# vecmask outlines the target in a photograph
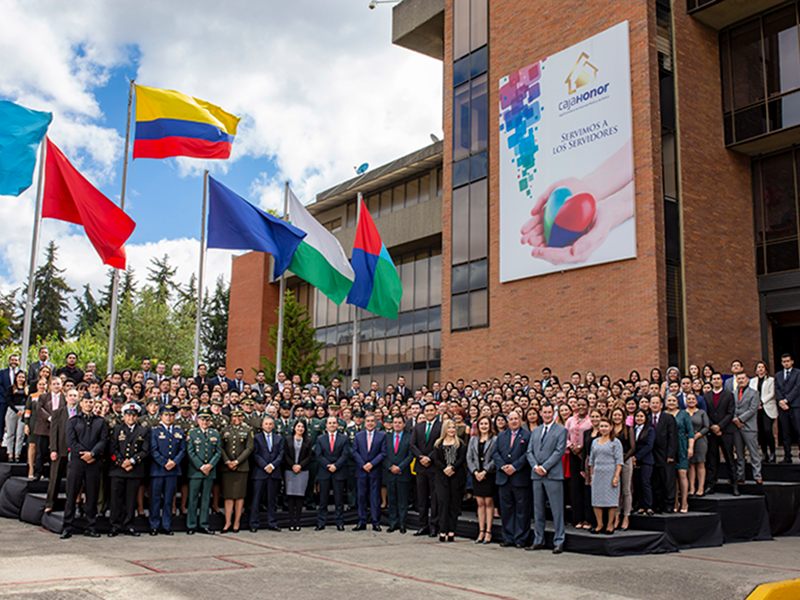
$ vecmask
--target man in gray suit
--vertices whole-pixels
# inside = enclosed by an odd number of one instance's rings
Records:
[[[749,379],[744,372],[738,372],[737,377],[737,391],[734,395],[735,409],[733,423],[736,427],[734,434],[734,445],[737,457],[737,479],[743,482],[745,478],[745,445],[750,455],[750,461],[756,483],[763,483],[761,473],[761,460],[758,445],[757,420],[757,412],[761,401],[757,390],[749,387]]]
[[[31,363],[28,369],[28,379],[29,385],[34,389],[38,380],[38,376],[40,371],[43,366],[48,366],[51,371],[51,375],[55,375],[55,365],[49,360],[49,350],[45,347],[41,347],[39,350],[39,356],[38,360]]]
[[[537,550],[545,548],[546,498],[550,503],[555,527],[554,546],[553,554],[562,554],[565,537],[564,507],[563,498],[563,472],[562,457],[565,451],[567,439],[567,430],[562,426],[554,422],[554,410],[551,404],[543,404],[540,411],[542,425],[536,427],[532,433],[527,453],[527,459],[532,469],[532,475],[534,514],[534,543],[525,550]]]

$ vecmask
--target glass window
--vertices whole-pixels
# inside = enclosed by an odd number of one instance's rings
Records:
[[[436,192],[437,196],[443,196],[443,169],[440,168],[436,170]]]
[[[372,342],[363,342],[360,344],[359,355],[359,369],[368,368],[372,366]]]
[[[469,288],[472,290],[483,288],[487,286],[488,278],[488,273],[487,260],[482,260],[469,263]]]
[[[419,309],[414,312],[414,322],[413,329],[414,333],[427,331],[428,327],[428,310],[423,308],[424,309]]]
[[[325,301],[327,306],[327,325],[334,325],[338,323],[338,308],[336,304],[329,299],[330,298],[325,297]]]
[[[767,273],[775,273],[784,271],[797,270],[800,266],[800,260],[798,257],[798,244],[796,239],[789,241],[766,245],[766,253]]]
[[[373,321],[373,337],[376,339],[385,337],[386,333],[386,329],[387,319],[384,317],[376,317]]]
[[[397,186],[392,189],[392,212],[399,211],[405,207],[405,188],[404,184],[402,184]]]
[[[469,293],[470,300],[469,305],[469,323],[471,327],[479,327],[488,325],[488,293],[487,289]]]
[[[399,337],[399,355],[400,353],[399,362],[402,363],[409,363],[413,362],[413,336],[410,335],[406,336]]]
[[[670,133],[668,134],[662,134],[662,154],[663,184],[664,196],[670,199],[677,199],[677,181],[675,147],[675,135]]]
[[[488,176],[488,159],[487,152],[485,152],[471,156],[469,160],[470,162],[470,181],[474,181]]]
[[[386,343],[386,361],[385,361],[387,365],[395,365],[398,361],[398,337],[393,337],[391,338],[387,338]]]
[[[441,306],[434,306],[429,309],[428,314],[428,330],[441,329]]]
[[[464,84],[454,90],[453,117],[453,159],[457,160],[468,156],[470,151],[470,109],[469,105],[470,97],[470,84]]]
[[[775,240],[797,236],[796,207],[794,173],[792,154],[788,152],[764,159],[761,163],[765,210],[766,240]]]
[[[741,108],[764,98],[764,78],[761,47],[760,20],[755,19],[731,30],[731,67],[733,79],[733,96],[735,108]]]
[[[460,58],[469,52],[470,48],[470,0],[455,0],[454,5],[454,29],[453,33],[454,47],[454,59]]]
[[[733,107],[732,100],[731,81],[729,31],[721,33],[719,42],[720,46],[720,51],[722,79],[723,112],[727,113],[731,111]]]
[[[429,347],[428,361],[441,360],[441,331],[433,331],[428,334],[429,338],[428,343]]]
[[[430,175],[426,174],[419,179],[419,202],[423,202],[429,200],[430,188]]]
[[[470,221],[469,232],[469,254],[470,260],[474,260],[483,258],[487,256],[488,248],[488,226],[487,222],[488,216],[488,180],[484,178],[480,181],[474,183],[469,186],[470,192],[470,202],[469,217]]]
[[[405,206],[411,206],[419,202],[419,179],[415,179],[408,182],[407,181],[405,195],[406,195],[405,202]]]
[[[796,125],[800,122],[800,92],[795,92],[770,102],[768,107],[769,125],[771,131]]]
[[[470,56],[466,56],[454,62],[453,67],[453,87],[457,86],[469,80],[470,76]]]
[[[469,294],[460,294],[462,295],[453,296],[451,303],[451,326],[452,330],[465,329],[469,326]]]
[[[441,305],[442,287],[441,283],[442,275],[442,271],[441,254],[438,254],[431,257],[430,262],[430,306]]]
[[[756,243],[760,243],[764,241],[763,197],[761,190],[760,165],[760,161],[753,161],[752,166],[752,190],[754,202],[754,222]]]
[[[770,13],[763,18],[763,26],[765,61],[767,82],[767,89],[770,96],[787,92],[800,87],[800,47],[798,41],[798,30],[794,4],[783,9]]]
[[[382,340],[376,340],[372,342],[372,367],[378,367],[383,366],[385,361],[385,352],[386,344],[385,340],[381,339]]]
[[[467,263],[452,268],[451,289],[451,293],[455,294],[467,291],[469,290],[469,264]]]
[[[456,264],[469,261],[469,187],[465,186],[452,191],[452,263]]]
[[[326,298],[319,291],[315,289],[315,328],[323,327],[327,325],[327,307],[325,303]]]
[[[429,259],[424,259],[415,261],[414,308],[422,308],[428,306],[429,278]]]
[[[470,49],[474,50],[486,44],[488,40],[488,0],[471,0],[470,27]]]
[[[349,228],[353,227],[357,225],[357,206],[356,202],[352,202],[347,205],[347,223],[346,227]]]
[[[413,312],[409,311],[410,312],[399,313],[399,334],[404,335],[409,334],[413,332],[414,318]]]
[[[338,218],[333,220],[330,223],[330,230],[333,234],[342,230],[342,218]]]
[[[385,334],[387,338],[395,336],[398,334],[399,323],[398,319],[386,319],[386,332]]]
[[[470,181],[470,158],[466,158],[457,162],[453,163],[452,170],[452,187],[456,188],[466,184]]]
[[[471,81],[470,135],[470,152],[476,152],[486,148],[488,135],[488,109],[487,76],[483,75]]]
[[[380,212],[380,195],[376,194],[369,197],[367,201],[367,206],[368,210],[373,217],[377,217]]]
[[[734,118],[734,126],[736,141],[742,141],[766,133],[767,131],[766,107],[761,103],[751,107],[735,113]]]
[[[426,333],[419,334],[416,334],[413,339],[413,362],[420,362],[427,361],[428,349],[428,337]]]
[[[469,76],[474,77],[488,70],[488,47],[484,46],[483,48],[472,53],[469,58],[470,62],[470,69]]]
[[[378,216],[384,216],[391,213],[392,209],[392,190],[390,189],[382,192],[380,196],[380,211]]]
[[[400,274],[403,292],[400,304],[400,310],[402,311],[414,309],[414,263],[412,262],[400,265]]]

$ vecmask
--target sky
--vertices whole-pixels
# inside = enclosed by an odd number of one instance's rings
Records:
[[[216,161],[182,158],[129,162],[125,210],[138,225],[125,249],[140,286],[152,258],[168,255],[182,284],[197,273],[204,169],[252,203],[282,211],[284,181],[288,180],[295,194],[306,204],[319,192],[354,176],[354,167],[366,162],[373,168],[429,144],[431,132],[442,138],[442,62],[391,44],[391,4],[369,9],[367,0],[241,0],[225,3],[207,0],[0,0],[0,98],[54,114],[48,135],[82,173],[116,204],[120,200],[129,82],[175,90],[211,102],[242,118],[230,160]],[[0,291],[7,292],[24,284],[29,268],[36,188],[35,184],[18,198],[0,195]],[[70,286],[80,291],[87,282],[95,293],[107,282],[107,271],[80,227],[44,218],[37,260],[52,239],[59,246],[58,261]],[[229,280],[233,251],[208,250],[204,287],[212,289],[217,276]]]

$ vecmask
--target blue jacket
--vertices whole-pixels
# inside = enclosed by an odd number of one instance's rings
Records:
[[[282,478],[281,469],[281,465],[284,455],[284,439],[273,430],[271,435],[272,439],[272,451],[270,452],[263,430],[254,434],[254,449],[252,455],[254,459],[256,467],[253,471],[252,479],[257,480],[275,479],[279,480]],[[273,465],[274,469],[272,473],[268,473],[264,470],[269,464]]]
[[[386,434],[375,429],[373,433],[371,448],[367,452],[367,438],[368,432],[365,430],[358,432],[355,437],[352,449],[352,455],[356,465],[355,478],[382,479],[382,462],[386,455],[386,447],[385,442]],[[372,463],[373,469],[368,473],[364,471],[363,466],[368,463]]]
[[[526,487],[531,485],[531,480],[530,466],[527,459],[527,452],[531,433],[521,428],[516,433],[513,447],[509,447],[512,436],[511,430],[502,431],[498,436],[493,455],[494,464],[496,469],[496,485],[504,485],[510,482],[515,487]],[[510,477],[501,470],[504,466],[510,464],[516,470]]]
[[[640,436],[636,441],[636,451],[634,456],[638,465],[654,465],[653,451],[655,440],[655,430],[649,422],[640,434]]]
[[[150,477],[161,477],[178,476],[182,475],[180,464],[186,453],[186,434],[180,427],[173,426],[172,435],[163,424],[150,430],[150,451],[152,458],[150,473]],[[164,467],[170,459],[177,463],[173,469],[168,470]]]

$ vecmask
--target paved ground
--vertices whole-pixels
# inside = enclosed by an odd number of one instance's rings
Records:
[[[663,555],[620,558],[595,557],[566,553],[557,557],[546,551],[533,553],[496,546],[477,546],[464,538],[448,545],[397,533],[314,531],[306,529],[298,533],[245,532],[211,537],[178,533],[171,537],[110,538],[90,539],[79,536],[65,542],[40,528],[0,518],[0,600],[195,599],[275,598],[295,600],[383,599],[416,600],[422,598],[479,600],[492,598],[525,599],[537,598],[590,599],[743,599],[758,583],[800,577],[800,538],[788,538]]]

